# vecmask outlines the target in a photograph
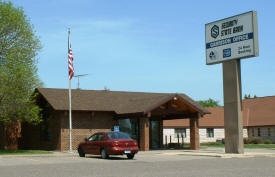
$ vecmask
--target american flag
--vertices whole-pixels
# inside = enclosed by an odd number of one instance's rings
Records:
[[[72,54],[72,50],[70,46],[69,51],[68,58],[68,62],[69,66],[68,64],[69,74],[69,79],[71,80],[74,75],[73,60],[74,59]]]

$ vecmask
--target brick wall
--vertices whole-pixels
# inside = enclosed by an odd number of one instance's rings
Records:
[[[109,112],[98,112],[78,111],[74,111],[72,115],[72,145],[74,150],[76,150],[79,144],[79,143],[84,141],[84,138],[88,138],[89,137],[93,134],[100,131],[111,131],[113,128],[117,123],[114,119],[113,117],[114,117],[113,113]],[[65,150],[69,150],[69,120],[68,111],[65,112],[64,112],[60,115],[61,121],[61,130],[60,128],[61,136],[61,142],[60,149],[61,151]]]
[[[43,132],[41,128],[45,122],[38,125],[33,125],[26,123],[22,123],[22,137],[19,142],[19,147],[22,149],[32,149],[55,150],[61,150],[61,151],[69,149],[69,120],[68,111],[52,111],[49,121],[49,132],[47,137],[43,136]],[[83,139],[90,136],[94,133],[101,131],[108,131],[112,130],[113,126],[118,123],[113,119],[113,113],[105,112],[94,112],[94,113],[86,111],[77,111],[72,113],[72,135],[73,149],[77,149],[79,143],[85,140]]]
[[[51,114],[49,121],[48,136],[49,134],[48,138],[43,137],[41,130],[41,126],[46,122],[42,121],[39,125],[32,125],[28,123],[22,123],[22,138],[20,138],[19,143],[19,148],[22,149],[31,149],[52,150],[60,150],[60,116],[59,118],[60,112],[55,111],[52,111]]]

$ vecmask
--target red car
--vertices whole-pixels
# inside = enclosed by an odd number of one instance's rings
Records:
[[[109,155],[121,155],[126,154],[128,158],[129,159],[133,159],[135,155],[138,151],[138,145],[136,141],[130,138],[131,137],[127,134],[122,132],[99,132],[101,133],[96,133],[91,136],[92,137],[86,138],[85,137],[85,142],[79,144],[78,151],[80,157],[85,157],[85,154],[88,154],[101,155],[102,158],[105,159],[109,157]]]

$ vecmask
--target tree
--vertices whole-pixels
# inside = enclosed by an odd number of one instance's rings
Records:
[[[249,99],[253,97],[249,95],[251,94],[245,94],[244,97],[244,99]],[[255,94],[253,98],[257,98],[257,96]]]
[[[104,91],[110,91],[110,89],[106,86],[104,86]]]
[[[204,107],[220,107],[219,103],[217,103],[219,102],[214,100],[210,98],[207,100],[202,100],[198,101],[199,104]]]
[[[247,99],[251,98],[250,94],[245,94],[244,97],[244,99]]]
[[[40,42],[34,31],[33,27],[30,23],[30,21],[24,13],[23,9],[21,8],[14,7],[11,2],[4,2],[0,0],[0,120],[5,126],[7,148],[11,145],[13,149],[17,148],[17,138],[20,137],[21,130],[20,126],[20,122],[24,122],[24,121],[35,124],[40,122],[41,118],[39,115],[40,109],[35,103],[34,96],[34,88],[41,86],[42,84],[37,75],[37,54],[41,47]],[[16,130],[19,132],[14,132],[15,136],[11,136],[10,130]]]

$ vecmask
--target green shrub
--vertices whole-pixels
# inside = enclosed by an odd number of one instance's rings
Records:
[[[244,138],[243,140],[244,144],[249,144],[249,138]]]
[[[263,140],[261,138],[255,137],[251,137],[249,138],[244,138],[243,140],[245,145],[246,144],[263,144]]]
[[[254,138],[251,144],[262,144],[263,142],[264,141],[260,138]]]
[[[182,143],[177,144],[179,143],[168,143],[168,148],[176,148],[183,147],[183,146],[185,143],[184,144]]]
[[[272,141],[270,140],[266,140],[265,139],[264,144],[272,144]]]
[[[255,144],[254,141],[255,138],[252,137],[247,139],[247,144]]]
[[[202,145],[221,145],[223,143],[215,142],[207,142],[203,143],[199,143]]]

